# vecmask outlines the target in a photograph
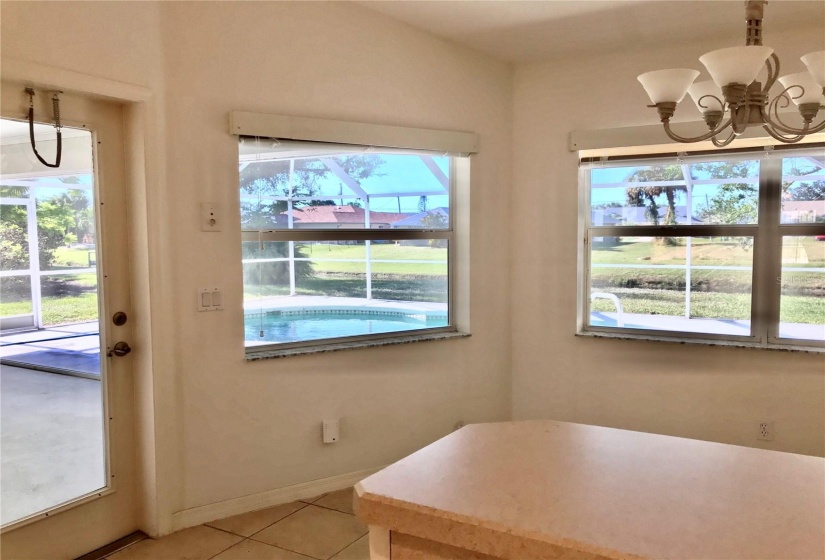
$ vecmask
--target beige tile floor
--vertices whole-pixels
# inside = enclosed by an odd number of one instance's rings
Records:
[[[107,557],[112,560],[369,560],[368,529],[354,516],[351,488],[306,500],[285,504],[216,521],[181,531],[157,540],[144,540]]]

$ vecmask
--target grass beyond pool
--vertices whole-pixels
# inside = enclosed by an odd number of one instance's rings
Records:
[[[348,309],[337,310],[268,311],[245,315],[245,339],[247,343],[283,343],[396,332],[447,326],[447,317],[443,314],[429,314],[414,312],[379,311]]]

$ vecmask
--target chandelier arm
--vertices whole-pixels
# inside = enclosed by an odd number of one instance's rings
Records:
[[[711,138],[712,143],[717,147],[724,147],[730,144],[736,137],[735,131],[731,130],[731,132],[727,139],[720,141],[717,135]]]
[[[748,102],[743,109],[743,113],[739,113],[736,109],[731,109],[731,120],[734,133],[738,135],[744,133],[748,126],[750,120],[751,106]],[[742,118],[738,118],[740,114],[744,116]]]
[[[784,143],[795,143],[800,141],[805,135],[799,135],[792,137],[783,136],[781,133],[775,131],[768,125],[763,125],[763,129],[772,137],[777,140]]]
[[[768,78],[766,83],[762,91],[767,94],[771,88],[776,82],[778,78],[780,71],[780,61],[776,53],[772,53],[770,57],[766,60],[766,64],[768,68]],[[768,63],[773,60],[774,64],[772,65]]]
[[[782,133],[793,135],[806,135],[816,133],[825,130],[825,119],[824,121],[812,127],[810,122],[806,122],[801,129],[788,126],[779,118],[778,114],[775,110],[775,116],[776,120],[772,119],[769,113],[763,113],[764,121],[776,130]]]
[[[731,126],[732,120],[729,118],[724,124],[703,135],[691,138],[679,136],[671,130],[669,120],[664,120],[662,121],[666,134],[672,139],[678,142],[685,143],[692,143],[710,139],[717,135],[720,132]]]
[[[812,127],[810,122],[806,122],[802,129],[797,129],[786,124],[781,118],[778,110],[780,101],[786,102],[782,107],[787,107],[790,103],[790,99],[796,99],[788,91],[795,88],[801,89],[804,95],[804,90],[803,86],[793,85],[787,88],[769,104],[767,112],[763,112],[763,117],[766,123],[770,124],[775,130],[786,134],[797,135],[813,134],[825,130],[825,120],[819,124]],[[773,118],[771,118],[771,110],[773,113]]]

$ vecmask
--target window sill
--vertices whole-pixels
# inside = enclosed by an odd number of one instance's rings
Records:
[[[472,336],[468,333],[454,332],[440,332],[427,334],[416,334],[378,339],[341,342],[301,347],[279,348],[269,348],[261,350],[252,349],[246,350],[246,361],[253,361],[303,355],[333,352],[345,350],[378,347],[428,341],[443,340],[458,338],[466,338]]]
[[[764,344],[752,342],[712,339],[669,337],[664,336],[636,335],[628,333],[609,333],[590,331],[580,331],[575,334],[580,337],[599,338],[675,343],[673,344],[693,344],[709,346],[717,346],[791,352],[810,353],[816,354],[825,352],[825,347],[819,346],[809,346],[786,344]]]

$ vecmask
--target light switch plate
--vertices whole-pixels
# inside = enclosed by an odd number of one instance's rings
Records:
[[[201,231],[218,232],[222,230],[222,218],[219,213],[215,204],[210,202],[201,202]]]
[[[198,291],[197,308],[198,312],[224,310],[223,301],[224,296],[220,288],[211,287],[209,288],[200,288]]]

